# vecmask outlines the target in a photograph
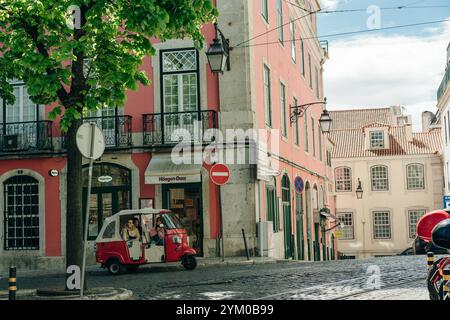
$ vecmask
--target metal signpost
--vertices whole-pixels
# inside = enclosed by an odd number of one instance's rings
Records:
[[[210,171],[210,177],[212,182],[218,187],[219,191],[219,197],[220,217],[221,233],[222,261],[226,260],[225,259],[225,254],[223,230],[223,216],[222,211],[221,190],[221,186],[227,184],[229,180],[231,175],[228,166],[221,164],[215,164]]]
[[[89,199],[92,185],[93,165],[94,161],[102,156],[105,150],[105,142],[103,134],[100,128],[94,123],[86,123],[81,125],[76,134],[76,143],[79,151],[85,158],[89,159],[89,173],[87,195],[85,218],[84,237],[84,241],[83,258],[81,276],[80,293],[80,297],[83,298],[84,292],[85,276],[88,234],[89,218]]]

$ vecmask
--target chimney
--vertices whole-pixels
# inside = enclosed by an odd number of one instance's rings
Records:
[[[422,131],[424,132],[428,132],[430,129],[431,124],[434,119],[434,115],[432,112],[428,111],[424,111],[422,114]]]
[[[408,124],[404,126],[405,130],[405,137],[407,141],[408,142],[412,142],[413,140],[413,136],[412,125],[410,124]]]

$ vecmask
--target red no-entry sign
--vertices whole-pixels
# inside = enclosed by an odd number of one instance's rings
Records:
[[[231,175],[228,166],[227,166],[223,164],[216,164],[211,168],[210,173],[210,177],[212,181],[215,185],[219,185],[219,186],[227,184],[229,180]]]

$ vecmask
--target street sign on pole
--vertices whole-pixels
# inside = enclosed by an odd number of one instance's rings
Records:
[[[227,184],[231,176],[229,168],[224,164],[216,164],[211,168],[210,173],[210,177],[212,181],[215,185],[221,186]]]
[[[301,194],[303,192],[304,188],[304,182],[302,178],[298,176],[297,178],[296,176],[294,183],[295,189],[298,194]]]
[[[88,187],[87,191],[88,199],[91,192],[93,169],[93,161],[99,158],[103,155],[106,146],[103,134],[100,128],[94,123],[86,123],[81,125],[76,134],[76,142],[78,149],[83,156],[89,159],[89,170]],[[84,235],[84,246],[81,276],[80,291],[80,297],[83,298],[84,293],[85,277],[87,245],[89,218],[89,202],[87,199],[86,203]]]
[[[86,158],[95,160],[101,157],[103,154],[106,146],[103,134],[100,128],[93,123],[86,123],[81,125],[77,132],[76,137],[76,142],[78,149],[82,155]]]
[[[211,167],[210,172],[210,178],[213,183],[218,187],[219,206],[220,210],[220,215],[221,235],[220,233],[221,241],[221,253],[222,261],[226,260],[225,259],[224,237],[223,235],[224,231],[223,224],[223,212],[222,207],[221,190],[221,186],[222,186],[228,183],[231,175],[229,168],[224,164],[216,164]]]

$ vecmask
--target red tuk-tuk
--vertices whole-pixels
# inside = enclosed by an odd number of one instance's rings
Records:
[[[168,210],[154,209],[142,209],[138,210],[128,210],[122,211],[115,215],[105,219],[103,226],[96,240],[96,260],[103,268],[107,268],[111,274],[116,275],[126,271],[132,272],[137,270],[140,265],[156,263],[181,262],[185,269],[190,270],[194,270],[197,264],[195,256],[196,252],[193,248],[189,247],[187,233],[175,213]],[[127,236],[128,225],[132,221],[135,227],[131,226],[133,231],[138,230],[139,236],[133,237]]]

